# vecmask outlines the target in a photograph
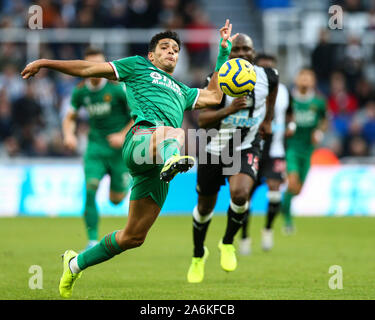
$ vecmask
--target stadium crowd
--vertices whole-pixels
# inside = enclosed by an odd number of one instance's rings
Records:
[[[83,113],[77,130],[81,141],[79,150],[76,155],[69,152],[62,145],[61,121],[69,104],[70,94],[79,80],[71,77],[43,70],[31,81],[23,81],[19,73],[26,64],[25,45],[2,41],[0,45],[0,158],[10,158],[19,156],[34,157],[68,157],[81,155],[84,149],[88,129],[87,116]],[[318,90],[326,97],[330,120],[330,127],[322,144],[333,150],[338,157],[375,155],[375,86],[364,72],[366,65],[365,53],[359,37],[351,36],[344,45],[333,44],[329,39],[330,33],[328,29],[321,32],[319,42],[311,54],[311,66],[317,75]],[[43,28],[149,28],[156,27],[172,29],[205,29],[214,27],[203,10],[199,1],[177,0],[130,0],[126,1],[72,0],[55,1],[51,0],[40,0],[31,2],[39,5],[43,8]],[[204,80],[204,74],[210,70],[210,45],[190,43],[186,46],[189,68],[193,74],[186,83],[195,86],[200,86]],[[25,16],[31,1],[25,0],[1,0],[0,5],[0,25],[2,29],[13,27],[25,28],[26,24]],[[80,59],[85,46],[65,44],[42,45],[43,57],[57,59]],[[356,8],[370,12],[368,31],[375,30],[375,7],[370,7],[370,1],[348,0],[341,2],[346,12],[355,12]],[[197,128],[197,115],[194,111],[186,114],[184,128]],[[131,54],[138,54],[145,49],[135,45],[129,49]],[[289,82],[288,86],[292,88],[293,84]]]

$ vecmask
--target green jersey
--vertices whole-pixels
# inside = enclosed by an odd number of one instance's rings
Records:
[[[89,115],[89,143],[88,148],[94,148],[98,147],[101,153],[106,153],[111,152],[113,148],[109,144],[107,138],[108,135],[122,130],[131,119],[127,103],[124,87],[122,84],[113,82],[103,79],[98,87],[93,87],[88,79],[76,86],[72,94],[71,101],[72,108],[77,111],[82,107],[86,109]]]
[[[194,107],[199,95],[199,90],[196,88],[193,89],[174,79],[171,75],[156,67],[148,60],[139,56],[134,56],[110,62],[118,80],[125,82],[127,99],[132,111],[131,115],[136,123],[143,121],[148,121],[155,125],[171,126],[175,128],[181,127],[183,118],[183,114],[185,110],[190,110]]]
[[[292,102],[292,106],[295,119],[297,127],[294,135],[287,140],[287,145],[288,149],[292,148],[302,154],[309,154],[313,151],[314,147],[312,140],[312,134],[314,130],[318,127],[320,121],[325,117],[326,111],[326,103],[324,99],[319,96],[315,95],[310,98],[303,100],[297,97],[293,97]]]

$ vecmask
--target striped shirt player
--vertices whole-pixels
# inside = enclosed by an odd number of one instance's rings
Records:
[[[265,117],[266,111],[266,101],[269,93],[278,83],[278,75],[276,70],[271,68],[263,68],[258,66],[254,66],[255,71],[257,76],[257,80],[253,91],[247,97],[247,107],[222,119],[215,127],[217,131],[216,135],[212,136],[205,149],[208,156],[207,164],[199,163],[198,168],[198,181],[196,189],[199,194],[206,195],[212,195],[217,193],[228,177],[223,174],[223,168],[232,164],[227,165],[219,160],[220,164],[215,164],[214,158],[221,158],[225,147],[233,148],[233,152],[240,152],[241,156],[241,161],[240,168],[238,173],[244,173],[248,175],[255,181],[257,180],[261,150],[261,138],[258,130]],[[213,109],[218,110],[229,106],[235,98],[225,95],[220,104]],[[233,135],[237,132],[240,128],[241,138],[240,144],[233,145],[234,140]]]

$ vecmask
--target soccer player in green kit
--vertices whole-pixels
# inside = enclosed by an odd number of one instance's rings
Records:
[[[168,192],[168,182],[178,173],[188,170],[194,163],[194,158],[180,155],[180,148],[184,142],[184,132],[181,127],[184,111],[219,104],[223,95],[218,85],[217,76],[218,70],[226,61],[231,50],[231,42],[237,35],[231,36],[232,25],[226,20],[225,26],[220,29],[221,40],[214,74],[206,89],[190,88],[174,79],[172,75],[178,60],[180,48],[180,40],[175,32],[168,31],[157,34],[151,39],[149,46],[148,59],[138,56],[129,57],[111,62],[96,63],[78,60],[62,61],[41,59],[28,64],[21,74],[25,80],[34,75],[43,67],[59,71],[70,75],[84,77],[102,77],[112,80],[119,80],[126,83],[127,100],[135,123],[126,136],[123,151],[124,160],[133,178],[128,217],[126,225],[123,229],[106,235],[97,245],[79,254],[71,250],[64,251],[63,260],[63,272],[59,286],[60,296],[70,297],[76,280],[81,276],[82,270],[107,260],[124,251],[142,245],[149,230],[159,214]]]
[[[65,146],[71,150],[75,150],[77,146],[77,139],[75,133],[78,110],[82,107],[88,111],[90,129],[87,149],[84,156],[84,168],[86,188],[86,197],[84,213],[84,220],[89,241],[85,249],[89,249],[98,243],[98,232],[99,216],[95,200],[99,183],[106,173],[111,177],[110,190],[110,199],[112,203],[119,204],[125,197],[129,187],[130,177],[126,166],[122,158],[122,146],[127,132],[133,123],[127,104],[125,91],[123,85],[117,82],[109,81],[104,78],[89,78],[77,85],[72,93],[71,102],[71,108],[63,119],[63,133]],[[88,48],[84,55],[85,60],[93,62],[106,62],[103,52],[94,48]]]
[[[310,166],[310,159],[315,147],[322,139],[323,131],[327,128],[326,109],[326,103],[323,97],[319,96],[315,91],[316,83],[316,78],[314,72],[307,68],[302,68],[297,76],[295,83],[295,88],[292,93],[292,105],[295,122],[289,123],[288,127],[289,131],[296,131],[286,141],[287,150],[286,151],[287,175],[288,186],[283,198],[281,209],[285,219],[285,226],[284,228],[285,234],[289,235],[294,232],[294,227],[291,214],[291,203],[294,196],[299,194],[308,173]]]

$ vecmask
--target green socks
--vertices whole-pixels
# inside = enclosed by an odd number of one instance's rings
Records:
[[[158,152],[164,164],[171,156],[175,155],[180,155],[180,149],[181,147],[177,139],[170,138],[170,139],[163,140],[157,147]]]
[[[120,247],[116,241],[115,237],[116,231],[108,234],[103,238],[101,240],[98,244],[91,248],[79,254],[77,258],[78,267],[82,270],[86,269],[86,268],[100,263],[110,259],[116,255],[124,251]]]
[[[291,206],[291,202],[294,195],[288,191],[287,190],[284,194],[283,200],[282,203],[282,212],[284,216],[285,220],[285,224],[288,226],[290,226],[292,225]]]
[[[86,195],[86,199],[84,216],[84,220],[87,232],[88,238],[90,241],[94,240],[98,240],[98,228],[99,216],[98,211],[96,205],[96,189],[93,189],[87,188]]]

